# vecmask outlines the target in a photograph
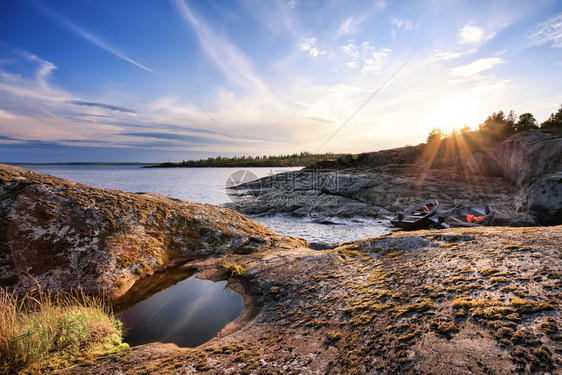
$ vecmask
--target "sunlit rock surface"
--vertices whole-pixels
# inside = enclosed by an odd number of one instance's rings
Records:
[[[137,347],[61,370],[61,374],[275,373],[324,374],[357,373],[454,374],[559,373],[562,366],[562,304],[562,226],[517,228],[498,227],[406,232],[311,249],[305,241],[278,235],[232,211],[208,205],[177,201],[159,196],[98,189],[14,167],[0,167],[0,226],[3,286],[30,290],[37,282],[44,288],[69,289],[80,285],[91,292],[104,287],[116,296],[141,276],[186,261],[203,277],[215,280],[226,279],[234,290],[244,295],[246,311],[210,341],[192,350],[158,342]],[[244,267],[239,276],[228,275],[221,266],[224,259]]]
[[[231,210],[210,205],[179,201],[156,195],[127,193],[120,191],[95,188],[16,167],[0,165],[0,285],[30,291],[38,285],[44,289],[67,290],[81,286],[87,293],[102,290],[109,296],[123,293],[138,278],[179,261],[191,258],[215,256],[229,252],[248,253],[278,246],[290,247],[302,243],[292,238],[281,236]]]
[[[270,251],[236,256],[233,261],[247,264],[246,272],[241,276],[229,278],[229,284],[245,295],[247,309],[245,314],[208,343],[194,349],[180,349],[174,346],[155,343],[138,347],[65,370],[63,374],[104,374],[109,373],[150,374],[230,374],[254,373],[259,374],[463,374],[560,373],[562,368],[561,261],[562,226],[522,228],[497,227],[483,228],[460,228],[437,231],[402,232],[344,244],[336,248],[319,251],[303,248]],[[218,262],[197,262],[193,265],[211,276]]]
[[[499,144],[495,150],[471,146],[475,151],[471,152],[460,141],[452,147],[456,150],[447,156],[447,143],[443,155],[432,145],[421,145],[348,156],[329,162],[321,162],[305,169],[267,177],[246,185],[246,195],[241,194],[237,202],[228,206],[246,214],[270,215],[278,213],[285,213],[295,216],[306,216],[321,221],[336,217],[368,217],[387,220],[408,207],[428,199],[438,199],[441,212],[445,212],[457,204],[486,204],[492,206],[495,212],[491,224],[517,226],[562,224],[562,138],[542,131],[532,131],[517,135]]]

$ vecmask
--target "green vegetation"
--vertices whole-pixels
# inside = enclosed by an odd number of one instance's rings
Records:
[[[315,154],[307,152],[303,152],[290,155],[268,156],[236,156],[231,158],[218,156],[205,159],[184,161],[176,163],[172,162],[162,163],[150,167],[228,167],[294,167],[311,165],[317,162],[336,159],[343,155],[333,153]]]
[[[227,258],[224,258],[221,265],[223,269],[223,270],[231,276],[240,276],[244,274],[246,270],[246,265],[244,264],[238,264],[231,260]]]
[[[39,291],[36,295],[27,295],[20,297],[14,292],[8,292],[0,287],[0,374],[24,373],[31,374],[43,373],[66,367],[77,361],[91,358],[97,355],[104,355],[128,348],[128,344],[122,343],[121,322],[114,317],[110,308],[101,298],[87,296],[82,292],[52,294]]]
[[[511,136],[528,130],[541,129],[557,134],[562,134],[562,105],[556,113],[552,113],[550,117],[540,125],[531,113],[524,113],[518,116],[511,110],[507,115],[502,111],[497,112],[487,117],[485,121],[479,125],[477,131],[472,131],[468,125],[463,126],[460,131],[455,129],[449,136],[440,129],[435,128],[429,133],[426,141],[428,144],[462,136],[469,148],[474,148],[475,144],[481,145],[487,145],[492,147],[499,142]],[[481,150],[471,150],[475,152]]]
[[[562,104],[561,106],[556,113],[552,113],[550,117],[544,122],[541,124],[541,128],[554,129],[562,130]]]

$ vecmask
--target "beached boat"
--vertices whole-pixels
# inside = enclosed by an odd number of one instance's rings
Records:
[[[412,230],[427,229],[435,223],[430,219],[432,215],[434,215],[439,203],[434,198],[407,209],[393,220],[391,220],[391,224],[397,227],[399,227],[405,230]]]
[[[447,216],[445,221],[451,225],[462,225],[485,224],[491,220],[493,216],[493,211],[491,207],[487,205],[482,204],[478,205],[466,206],[461,206],[456,208]]]

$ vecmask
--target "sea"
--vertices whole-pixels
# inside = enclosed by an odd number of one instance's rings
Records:
[[[232,176],[239,176],[242,170],[245,175],[254,175],[259,178],[279,173],[301,169],[298,167],[280,168],[144,168],[138,165],[17,165],[20,167],[33,170],[80,183],[101,188],[122,190],[128,192],[146,192],[183,200],[220,206],[230,202],[226,187],[232,180]],[[352,218],[348,219],[335,219],[329,224],[317,223],[308,218],[299,218],[288,215],[260,216],[247,216],[251,219],[270,228],[277,233],[305,238],[311,242],[345,242],[360,239],[379,236],[392,230],[386,222],[380,220]]]

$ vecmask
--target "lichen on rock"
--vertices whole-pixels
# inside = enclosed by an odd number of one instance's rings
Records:
[[[0,166],[1,207],[0,214],[0,230],[3,277],[1,285],[32,291],[37,282],[43,289],[66,290],[80,287],[87,292],[105,291],[108,296],[122,294],[137,279],[179,261],[192,258],[216,256],[229,252],[253,252],[285,244],[302,244],[306,241],[279,235],[231,210],[210,205],[175,201],[165,197],[149,194],[133,194],[120,191],[95,188],[15,167]]]

